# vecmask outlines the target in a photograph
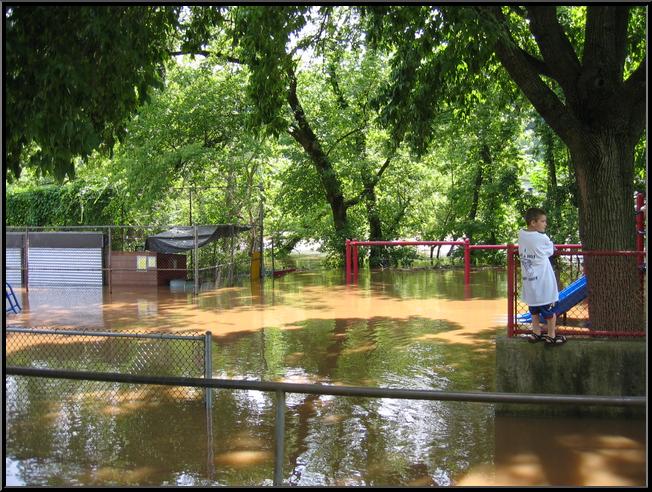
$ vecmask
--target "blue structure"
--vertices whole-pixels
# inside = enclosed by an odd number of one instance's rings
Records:
[[[582,301],[587,297],[587,282],[585,276],[582,276],[559,293],[559,300],[553,310],[553,312],[559,315],[564,313]],[[528,312],[517,316],[516,319],[517,323],[532,323],[532,315]],[[545,325],[545,320],[540,321]]]
[[[6,301],[5,303],[6,313],[13,312],[17,315],[22,309],[11,286],[8,282],[5,282],[5,287]]]

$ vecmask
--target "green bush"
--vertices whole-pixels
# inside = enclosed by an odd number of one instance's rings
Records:
[[[5,199],[6,214],[5,221],[5,226],[59,226],[82,225],[105,225],[114,223],[112,202],[115,198],[115,191],[109,187],[99,187],[76,181],[62,185],[45,185],[26,188],[10,187],[6,190]]]

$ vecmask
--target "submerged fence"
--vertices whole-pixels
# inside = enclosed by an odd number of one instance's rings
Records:
[[[147,238],[170,229],[176,226],[78,226],[56,227],[7,227],[5,234],[5,277],[13,287],[90,286],[108,286],[110,291],[116,287],[170,285],[179,290],[198,292],[202,288],[210,288],[222,285],[232,285],[236,278],[249,274],[251,261],[249,235],[245,232],[222,237],[202,247],[199,243],[197,229],[202,226],[191,226],[195,232],[188,251],[179,253],[160,253],[144,250]]]
[[[294,393],[356,397],[383,398],[441,401],[496,403],[558,404],[638,407],[646,405],[647,397],[629,397],[558,395],[519,394],[478,392],[451,392],[428,390],[416,390],[335,386],[254,381],[243,381],[216,379],[202,379],[142,376],[127,374],[113,374],[12,367],[6,367],[6,375],[90,381],[98,381],[133,384],[148,384],[179,387],[235,389],[274,392],[276,396],[275,424],[274,471],[273,485],[280,486],[284,484],[283,464],[285,453],[286,393]]]
[[[7,327],[5,331],[5,363],[9,366],[61,370],[89,371],[107,373],[126,373],[136,375],[191,377],[202,377],[207,378],[212,376],[212,340],[210,331],[203,335],[178,335],[163,333],[131,333]],[[202,394],[189,394],[176,389],[164,395],[144,389],[137,385],[97,385],[87,388],[60,383],[28,388],[16,383],[6,387],[8,405],[19,405],[23,395],[28,392],[41,398],[71,396],[79,392],[90,391],[109,402],[117,402],[127,400],[167,398],[198,398]]]

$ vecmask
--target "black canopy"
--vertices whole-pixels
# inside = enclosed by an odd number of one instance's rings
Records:
[[[145,244],[145,250],[163,253],[177,253],[187,251],[194,248],[195,235],[194,226],[178,226],[164,232],[151,236],[147,237]],[[197,232],[197,248],[201,247],[220,238],[233,236],[245,231],[251,229],[251,226],[238,225],[234,224],[218,224],[220,225],[200,226],[196,226]]]

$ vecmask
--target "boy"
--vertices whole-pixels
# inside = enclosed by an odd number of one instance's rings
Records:
[[[558,301],[559,296],[555,274],[549,259],[554,253],[554,245],[545,232],[547,225],[547,218],[544,210],[537,208],[531,208],[526,211],[525,218],[528,230],[520,230],[518,239],[519,253],[522,269],[522,292],[521,299],[528,304],[532,319],[532,332],[527,338],[532,342],[544,341],[549,344],[556,345],[566,343],[566,338],[561,335],[555,336],[556,315],[553,310],[554,304]],[[539,315],[546,320],[547,330],[547,335],[542,335],[539,320]]]

